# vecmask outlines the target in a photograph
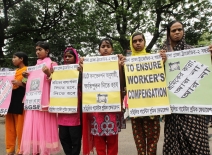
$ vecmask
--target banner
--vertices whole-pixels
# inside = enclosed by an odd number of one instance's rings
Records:
[[[150,54],[152,55],[126,57],[125,68],[125,72],[127,91],[128,99],[129,115],[130,117],[141,116],[146,116],[166,114],[170,114],[170,108],[168,96],[168,91],[166,85],[166,79],[165,77],[163,63],[161,58],[159,54]]]
[[[13,84],[12,85],[11,81],[14,80],[16,71],[3,71],[5,72],[0,72],[0,113],[1,115],[5,115],[7,114],[11,99]]]
[[[78,83],[79,71],[77,70],[78,64],[71,64],[69,65],[53,66],[54,72],[52,76],[51,86],[50,93],[50,101],[49,112],[60,113],[77,113],[78,101]]]
[[[120,87],[119,70],[118,59],[117,55],[112,55],[110,56],[104,56],[90,57],[84,58],[83,75],[83,112],[114,112],[121,111],[121,106]]]
[[[167,83],[168,87],[171,107],[172,113],[193,114],[212,114],[212,102],[211,97],[212,93],[212,89],[211,57],[207,47],[200,47],[202,48],[197,48],[180,51],[172,52],[167,53],[166,69]]]
[[[24,105],[24,109],[27,110],[40,110],[41,108],[41,102],[42,92],[44,80],[44,74],[42,70],[42,69],[45,64],[39,64],[41,65],[31,66],[27,68],[27,72],[29,73],[29,76],[27,80],[26,89]]]

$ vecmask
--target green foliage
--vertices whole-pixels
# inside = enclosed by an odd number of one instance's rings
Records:
[[[114,43],[114,53],[124,53],[129,47],[129,36],[136,31],[140,31],[144,33],[148,32],[152,35],[152,39],[147,47],[147,51],[151,51],[153,46],[157,43],[162,43],[165,38],[165,28],[166,24],[173,20],[180,20],[185,24],[187,44],[188,43],[192,45],[204,44],[200,41],[204,40],[202,34],[210,32],[212,12],[207,10],[211,10],[212,5],[209,0],[131,0],[82,0],[78,1],[62,0],[13,0],[7,1],[1,0],[0,4],[7,4],[5,5],[1,5],[5,11],[3,17],[0,17],[0,45],[6,54],[6,57],[11,57],[13,53],[20,50],[27,53],[32,58],[30,62],[32,65],[36,63],[35,47],[35,43],[40,40],[47,41],[50,43],[51,55],[55,61],[61,64],[63,61],[63,53],[67,45],[73,45],[81,56],[97,54],[98,56],[98,44],[102,38],[107,37],[112,39]],[[3,47],[2,40],[3,39],[6,46]],[[2,27],[4,28],[2,32]]]
[[[199,46],[207,46],[212,44],[212,34],[208,32],[206,32],[201,35],[199,40],[198,43]]]

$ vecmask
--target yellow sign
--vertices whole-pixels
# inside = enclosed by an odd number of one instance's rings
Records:
[[[78,101],[78,83],[79,71],[77,71],[78,64],[72,64],[68,65],[54,66],[54,72],[52,76],[51,86],[50,95],[50,101],[49,112],[60,113],[77,113]]]
[[[145,116],[165,114],[169,114],[170,112],[170,108],[167,89],[166,85],[166,81],[164,71],[163,63],[161,58],[159,54],[150,55],[127,57],[127,59],[125,65],[125,73],[127,90],[129,109],[129,113],[130,117],[141,116]]]
[[[120,84],[119,73],[118,58],[115,54],[111,56],[104,56],[92,57],[88,57],[84,59],[83,74],[83,112],[112,112],[121,111],[120,96]]]

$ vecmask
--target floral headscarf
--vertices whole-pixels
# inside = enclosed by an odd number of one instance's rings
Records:
[[[183,32],[184,33],[182,39],[177,43],[175,47],[171,47],[171,42],[170,33],[170,29],[173,24],[178,22],[182,24],[183,25],[181,22],[177,21],[172,21],[172,22],[168,24],[167,29],[167,38],[163,45],[162,49],[167,51],[168,52],[173,51],[171,50],[176,51],[178,51],[192,48],[192,46],[187,44],[186,45],[185,36],[184,29]]]

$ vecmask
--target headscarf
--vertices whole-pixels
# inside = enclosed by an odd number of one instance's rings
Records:
[[[89,120],[89,114],[87,113],[82,113],[82,117],[81,120],[82,118],[81,124],[82,122],[82,136],[83,134],[82,138],[83,148],[82,154],[85,155],[90,155],[91,152],[93,152],[94,143],[93,141],[93,137],[90,133],[92,132],[90,130],[91,128]],[[64,52],[64,65],[66,61],[65,60],[65,54],[66,52],[70,52],[70,54],[73,54],[75,58],[75,63],[78,64],[79,62],[78,54],[76,50],[72,47],[67,47]],[[81,84],[78,83],[78,91],[78,95],[82,93],[80,91],[81,89],[79,87],[81,87]],[[79,103],[79,99],[78,97],[78,101]]]
[[[179,23],[183,25],[181,22],[177,21],[174,21],[170,22],[167,26],[167,36],[166,40],[163,45],[162,48],[162,49],[168,51],[166,52],[171,52],[172,50],[174,51],[178,51],[192,48],[192,46],[187,44],[186,43],[185,38],[184,27],[183,30],[183,36],[181,40],[177,43],[175,47],[171,47],[171,40],[170,33],[170,29],[173,24],[178,22]]]
[[[130,47],[132,54],[132,56],[140,56],[149,54],[146,52],[146,48],[144,44],[144,47],[142,51],[136,51],[133,46],[132,39],[134,38],[132,38],[135,33],[139,33],[141,32],[137,32],[133,33],[133,34],[130,38]],[[145,42],[146,45],[146,43],[145,38],[143,38]],[[142,37],[144,37],[143,35]],[[142,33],[141,34],[142,36]]]
[[[73,54],[75,58],[75,63],[78,64],[79,63],[79,59],[78,54],[76,50],[77,49],[75,49],[72,47],[67,47],[64,52],[64,64],[66,64],[65,61],[66,63],[65,58],[65,54],[66,52],[70,52],[70,54]]]

